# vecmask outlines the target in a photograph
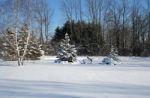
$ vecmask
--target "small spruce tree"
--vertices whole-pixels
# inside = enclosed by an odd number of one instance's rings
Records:
[[[57,60],[61,61],[65,61],[72,62],[76,61],[77,53],[77,49],[76,51],[75,45],[71,45],[69,44],[70,40],[70,39],[67,33],[65,34],[65,38],[61,40],[57,53],[57,58],[60,58]]]
[[[116,65],[118,61],[119,63],[120,59],[118,57],[118,52],[116,47],[115,49],[112,45],[111,48],[109,55],[102,60],[103,63],[105,64]]]
[[[115,61],[120,61],[118,57],[118,52],[117,48],[114,48],[114,46],[111,46],[111,49],[109,54],[108,57],[113,59]]]

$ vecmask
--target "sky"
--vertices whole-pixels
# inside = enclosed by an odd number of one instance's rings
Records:
[[[64,17],[62,17],[63,13],[61,11],[61,0],[48,0],[48,2],[53,11],[52,21],[51,28],[51,32],[55,32],[53,31],[57,28],[55,27],[62,26],[65,20],[64,21]]]

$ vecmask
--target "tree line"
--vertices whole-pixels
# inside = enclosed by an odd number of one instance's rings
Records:
[[[111,46],[115,46],[118,49],[119,55],[147,56],[150,55],[150,0],[63,0],[62,3],[62,12],[63,12],[66,19],[66,23],[61,27],[58,27],[55,32],[55,34],[53,38],[54,42],[58,42],[60,38],[62,38],[63,37],[65,32],[69,34],[71,39],[73,43],[75,43],[78,48],[78,54],[83,55],[106,55],[110,49]]]
[[[48,0],[1,0],[0,3],[0,46],[1,56],[4,52],[2,51],[9,49],[7,45],[15,45],[11,47],[14,54],[11,52],[7,53],[12,55],[7,56],[13,60],[19,58],[20,60],[25,59],[35,59],[30,51],[34,50],[38,52],[34,52],[35,58],[40,55],[37,50],[44,50],[46,55],[56,55],[57,50],[60,42],[64,37],[67,32],[71,39],[70,43],[75,45],[77,49],[79,55],[107,55],[113,45],[118,51],[118,55],[135,56],[150,56],[150,0],[60,0],[61,4],[58,8],[62,13],[61,17],[66,22],[60,27],[59,25],[53,33],[50,32],[53,19],[55,15],[54,11],[49,4]],[[24,43],[21,42],[24,40]],[[22,28],[26,28],[25,30]],[[53,34],[53,36],[50,35]]]

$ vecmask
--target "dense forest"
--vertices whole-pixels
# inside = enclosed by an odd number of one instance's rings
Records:
[[[55,31],[51,32],[51,27],[53,19],[55,16],[55,9],[52,9],[50,5],[47,0],[0,0],[0,52],[1,57],[5,56],[9,59],[14,60],[19,57],[20,62],[24,58],[28,59],[29,58],[34,59],[41,55],[37,53],[39,53],[42,49],[45,53],[45,55],[55,55],[59,44],[64,37],[67,32],[71,39],[70,43],[76,45],[78,55],[106,55],[110,52],[110,47],[113,46],[118,49],[118,54],[126,56],[150,56],[150,0],[60,0],[61,6],[57,8],[60,9],[62,13],[62,17],[65,22],[62,26],[58,26]],[[34,58],[32,54],[34,54]]]

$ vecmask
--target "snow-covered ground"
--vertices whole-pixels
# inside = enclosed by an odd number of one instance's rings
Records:
[[[101,62],[104,57],[93,57],[93,64],[80,64],[85,57],[78,57],[78,62],[75,64],[54,64],[55,57],[42,57],[41,60],[35,61],[25,61],[24,66],[17,66],[17,62],[8,62],[0,61],[0,98],[150,98],[150,57],[120,57],[122,62],[120,64],[113,66],[101,64]]]

